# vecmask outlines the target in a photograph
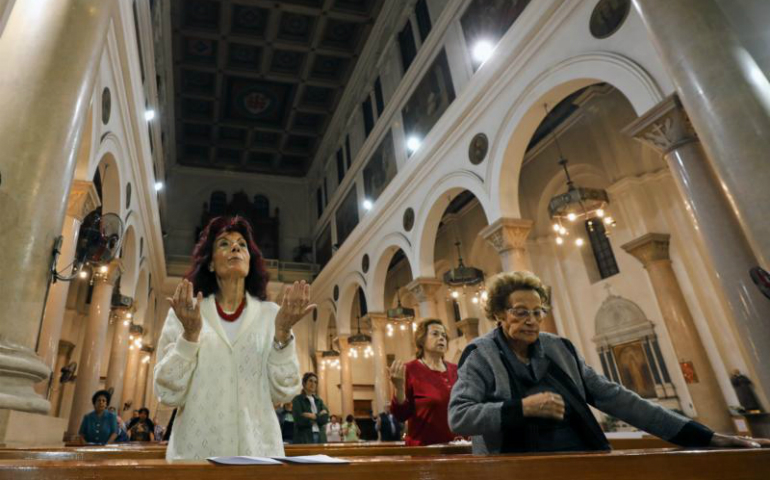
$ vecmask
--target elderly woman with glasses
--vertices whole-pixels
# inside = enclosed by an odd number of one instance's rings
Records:
[[[545,290],[540,280],[529,272],[502,273],[491,280],[486,311],[487,317],[497,322],[498,328],[472,342],[464,351],[459,362],[458,380],[452,391],[449,407],[449,426],[456,434],[472,436],[474,454],[496,453],[610,450],[609,444],[591,411],[589,405],[677,445],[692,447],[749,447],[770,446],[770,441],[762,439],[748,439],[718,434],[701,424],[649,401],[596,373],[577,352],[569,340],[539,330],[541,322],[547,314]]]

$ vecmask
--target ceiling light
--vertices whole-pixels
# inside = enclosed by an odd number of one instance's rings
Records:
[[[579,247],[582,247],[584,243],[584,240],[581,238],[577,238],[575,241],[575,245]]]
[[[155,111],[151,109],[145,111],[145,119],[148,121],[150,121],[154,119],[155,117]]]
[[[415,136],[410,136],[407,140],[406,144],[407,150],[411,153],[413,153],[418,150],[421,144],[421,142],[419,138]]]
[[[82,278],[84,279],[88,277],[88,272],[86,270],[82,270],[79,274],[80,278]]]
[[[558,245],[562,245],[563,243],[563,238],[561,237],[556,237],[556,244]]]
[[[373,204],[371,200],[367,199],[365,199],[362,204],[364,209],[368,211],[372,209],[373,208]]]
[[[105,265],[100,267],[100,272],[103,273],[107,273],[108,271],[108,266]]]
[[[477,42],[474,46],[472,50],[472,55],[475,61],[479,63],[483,63],[491,57],[494,50],[494,46],[490,41],[482,40]]]
[[[161,191],[164,187],[164,183],[161,181],[157,181],[154,185],[155,191]]]

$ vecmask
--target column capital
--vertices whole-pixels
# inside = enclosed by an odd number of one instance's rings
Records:
[[[434,299],[435,293],[443,286],[443,282],[437,278],[419,277],[411,282],[406,286],[407,290],[414,295],[419,302],[423,302]]]
[[[94,273],[94,277],[95,281],[104,283],[115,286],[114,285],[118,278],[122,275],[125,270],[122,260],[118,259],[114,259],[104,266],[97,269]],[[106,272],[101,270],[106,267]]]
[[[626,134],[664,154],[668,153],[683,145],[697,140],[697,135],[686,112],[677,96],[673,94],[641,116],[623,129],[622,133]]]
[[[101,205],[98,194],[93,182],[81,180],[74,180],[68,199],[67,215],[72,216],[80,222],[82,222],[86,215],[96,209]]]
[[[533,221],[528,219],[506,218],[500,218],[483,229],[482,231],[478,234],[493,246],[498,253],[502,253],[513,249],[524,250],[526,247],[526,239],[532,229]]]
[[[462,331],[463,335],[467,341],[471,341],[479,336],[479,319],[474,317],[468,317],[456,323],[456,326]]]
[[[376,330],[384,331],[388,322],[388,318],[386,312],[368,312],[366,316],[362,318],[363,322],[367,317],[371,323],[373,331]]]
[[[621,246],[621,248],[641,262],[646,269],[653,263],[661,261],[670,261],[669,248],[670,235],[657,233],[648,233]]]

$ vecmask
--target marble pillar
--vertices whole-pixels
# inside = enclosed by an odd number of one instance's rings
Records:
[[[354,409],[352,359],[350,355],[350,346],[348,342],[348,336],[339,336],[340,350],[340,361],[341,367],[340,374],[341,396],[341,414],[343,419],[350,414],[354,414]]]
[[[371,321],[372,327],[372,339],[374,375],[374,397],[373,408],[376,413],[383,412],[385,406],[389,404],[390,390],[390,383],[387,368],[387,358],[385,348],[386,327],[388,322],[387,315],[381,312],[369,312],[368,316]]]
[[[75,346],[72,342],[60,340],[57,350],[57,359],[55,367],[52,374],[52,385],[50,397],[51,407],[50,414],[54,416],[61,416],[60,412],[62,395],[63,395],[64,386],[60,381],[62,375],[61,370],[71,362],[71,356]]]
[[[145,402],[146,386],[151,352],[148,347],[144,346],[140,351],[139,358],[140,358],[137,370],[136,381],[134,391],[135,405],[134,409],[138,409],[146,406]]]
[[[462,320],[456,324],[458,328],[462,331],[463,337],[467,342],[471,342],[471,341],[479,336],[479,318],[469,317]]]
[[[708,262],[711,266],[712,280],[721,288],[731,315],[726,321],[732,322],[752,366],[756,386],[760,388],[766,398],[770,399],[770,369],[766,368],[770,361],[770,304],[757,289],[748,274],[749,269],[756,265],[757,261],[716,175],[706,159],[705,153],[684,109],[676,96],[671,96],[625,128],[624,132],[658,151],[664,156],[683,200],[696,234],[709,252]]]
[[[329,404],[329,398],[327,394],[327,370],[330,368],[325,365],[322,351],[318,351],[315,353],[316,365],[316,371],[318,378],[318,395],[325,403]]]
[[[51,404],[34,392],[34,385],[49,378],[51,368],[35,354],[50,277],[51,255],[55,239],[62,231],[68,196],[75,170],[77,152],[94,86],[99,58],[105,43],[106,30],[114,3],[97,0],[51,0],[36,2],[15,2],[0,39],[0,76],[0,146],[0,204],[4,207],[0,219],[0,286],[0,302],[4,307],[0,314],[0,408],[47,415]]]
[[[102,362],[111,308],[111,301],[115,283],[124,270],[121,260],[117,259],[102,267],[97,267],[92,275],[94,284],[88,316],[84,341],[80,359],[78,363],[77,376],[72,410],[70,414],[68,433],[70,437],[76,436],[83,416],[93,410],[93,406],[91,402],[92,395],[99,389]]]
[[[70,192],[62,235],[63,241],[56,269],[65,276],[71,275],[71,269],[65,268],[73,264],[80,225],[87,214],[94,210],[101,204],[93,182],[76,180]],[[50,288],[45,308],[41,329],[38,340],[37,353],[42,360],[49,368],[53,369],[57,358],[57,351],[61,334],[70,282],[66,281],[57,281]],[[50,381],[37,384],[35,389],[40,394],[50,399],[50,391],[57,371],[53,371]]]
[[[526,247],[526,240],[533,226],[533,221],[527,219],[501,218],[484,228],[484,229],[478,234],[494,247],[501,259],[503,271],[531,271],[531,263]]]
[[[770,270],[770,225],[767,214],[767,207],[770,203],[770,169],[767,162],[767,153],[770,149],[770,84],[765,74],[731,27],[720,6],[715,0],[634,0],[634,4],[644,23],[656,48],[676,87],[679,96],[698,134],[730,207],[742,229],[758,263]]]
[[[700,421],[716,431],[723,433],[734,432],[734,426],[723,394],[720,388],[704,347],[696,328],[693,318],[673,269],[669,255],[669,235],[649,233],[621,246],[627,252],[641,262],[647,271],[665,323],[692,399],[695,412]]]
[[[105,389],[113,388],[113,393],[111,405],[119,409],[123,391],[124,378],[126,370],[129,345],[129,339],[132,310],[130,307],[118,307],[113,310],[113,316],[115,320],[115,324],[109,361]]]
[[[140,408],[136,405],[135,392],[136,382],[141,354],[140,347],[133,343],[141,337],[143,330],[141,326],[135,325],[130,325],[130,333],[135,339],[129,343],[128,357],[123,383],[123,387],[122,396],[117,407],[119,412],[122,412],[125,404],[130,401],[131,403],[131,409],[135,409]]]

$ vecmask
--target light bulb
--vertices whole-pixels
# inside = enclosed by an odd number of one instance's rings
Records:
[[[575,241],[575,245],[578,247],[582,247],[584,243],[583,239],[581,238],[577,238]]]
[[[417,325],[418,324],[414,323],[412,325],[412,330],[415,331],[417,330]]]
[[[608,225],[612,223],[612,217],[605,217],[603,221],[604,221],[604,223]]]
[[[472,299],[472,303],[477,304],[479,303],[479,301],[478,297],[473,297]]]
[[[413,153],[418,150],[421,144],[421,142],[419,138],[415,136],[411,136],[407,139],[406,146],[407,148],[410,153]]]
[[[600,218],[604,217],[605,213],[603,209],[599,209],[596,211],[596,215]]]
[[[553,224],[553,229],[555,232],[559,232],[560,230],[560,226],[557,224]]]
[[[488,292],[484,291],[481,293],[481,297],[484,301],[488,300]]]
[[[452,291],[451,294],[452,298],[456,299],[459,298],[459,292],[455,291]]]
[[[123,324],[126,326],[130,325],[130,321],[128,320],[124,320]]]
[[[558,245],[562,245],[564,241],[562,237],[556,237],[556,244]]]
[[[372,201],[368,199],[365,199],[362,203],[363,208],[368,211],[372,209],[373,205]]]
[[[474,46],[472,50],[472,55],[474,59],[479,63],[483,63],[489,59],[492,55],[494,50],[494,46],[491,42],[484,40],[479,40]]]
[[[400,324],[400,329],[401,331],[405,331],[406,329],[406,327],[403,323],[401,326]]]
[[[155,182],[154,187],[156,192],[159,191],[163,190],[164,186],[164,182],[160,181],[156,181],[158,182]]]
[[[563,236],[567,235],[568,232],[567,232],[566,228],[562,227],[560,227],[559,234]]]
[[[79,277],[84,279],[88,277],[88,272],[85,270],[81,270],[79,274]]]
[[[103,273],[107,273],[108,271],[108,266],[105,265],[100,267],[100,272]]]
[[[132,335],[130,335],[129,338],[130,341],[132,341],[136,338]]]
[[[577,216],[575,213],[570,213],[567,215],[567,219],[572,222],[573,222],[576,220]]]

